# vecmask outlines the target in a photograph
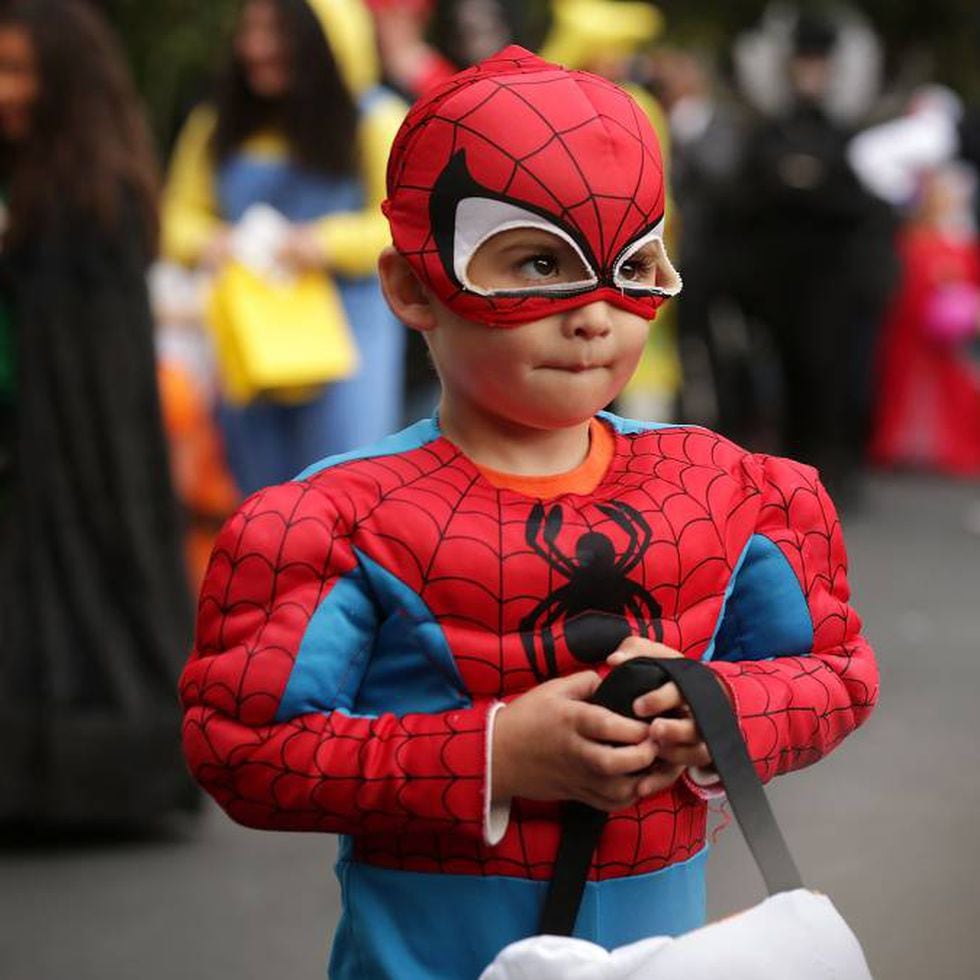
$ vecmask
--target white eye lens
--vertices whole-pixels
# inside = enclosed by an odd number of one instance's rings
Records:
[[[466,198],[457,205],[454,244],[454,267],[458,280],[471,292],[488,296],[539,294],[565,295],[593,288],[599,282],[579,246],[566,231],[541,216],[509,203],[486,198]]]
[[[614,283],[618,288],[634,293],[665,296],[677,295],[681,287],[680,277],[667,256],[661,237],[663,222],[626,248],[614,267]]]

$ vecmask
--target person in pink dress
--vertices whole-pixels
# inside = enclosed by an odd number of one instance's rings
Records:
[[[885,466],[915,465],[958,475],[980,474],[980,246],[972,218],[973,177],[962,165],[952,164],[935,169],[923,178],[918,209],[898,241],[903,274],[880,337],[878,386],[871,449],[872,461]]]

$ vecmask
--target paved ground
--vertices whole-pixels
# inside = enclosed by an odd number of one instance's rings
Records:
[[[886,980],[966,980],[977,976],[980,947],[980,849],[976,844],[980,798],[980,711],[980,536],[968,530],[971,505],[980,500],[980,487],[911,478],[875,481],[864,512],[846,521],[854,589],[882,664],[883,698],[877,715],[843,749],[810,771],[782,778],[772,792],[777,810],[808,883],[830,893],[862,939],[875,975]],[[298,979],[321,976],[339,900],[330,870],[334,847],[329,839],[247,832],[209,810],[200,822],[164,838],[0,847],[0,976],[5,980],[249,980],[271,976]],[[711,870],[712,907],[719,915],[761,898],[758,877],[736,832],[727,832],[715,848]]]

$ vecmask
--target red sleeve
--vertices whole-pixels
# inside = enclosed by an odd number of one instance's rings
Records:
[[[762,470],[763,498],[756,534],[764,535],[780,549],[800,583],[812,621],[813,643],[811,654],[762,660],[718,661],[710,664],[729,689],[751,757],[762,779],[809,765],[828,753],[868,717],[878,698],[878,674],[873,651],[862,635],[860,619],[849,604],[846,551],[836,510],[812,468],[783,459],[764,457]]]
[[[439,713],[361,717],[347,711],[348,704],[324,703],[311,712],[283,718],[283,696],[311,617],[338,582],[357,566],[344,514],[315,484],[298,482],[271,488],[250,498],[225,526],[217,541],[201,592],[195,646],[181,679],[180,692],[185,711],[182,743],[193,774],[235,821],[258,828],[353,833],[456,832],[481,838],[484,800],[486,716],[490,703]],[[344,676],[364,674],[365,649],[345,650]]]

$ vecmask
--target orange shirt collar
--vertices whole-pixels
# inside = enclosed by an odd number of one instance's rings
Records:
[[[559,474],[543,475],[517,475],[474,464],[486,480],[499,489],[506,489],[536,498],[547,499],[570,493],[586,495],[592,493],[603,479],[613,459],[615,452],[615,437],[610,428],[598,419],[592,418],[589,430],[590,442],[588,454],[583,462],[573,469]]]

